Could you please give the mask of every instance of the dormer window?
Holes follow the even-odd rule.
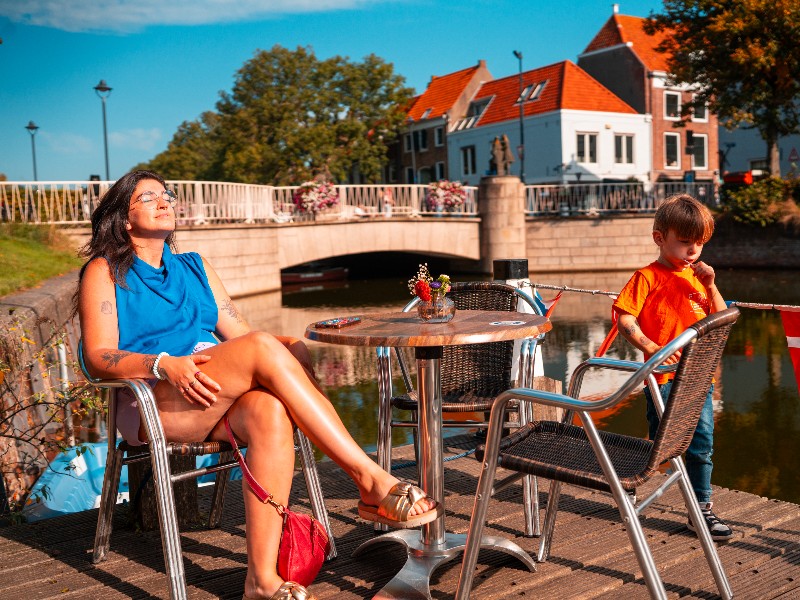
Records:
[[[469,107],[467,115],[468,117],[475,116],[480,116],[486,108],[490,102],[490,98],[486,98],[488,99],[484,99],[472,102]]]
[[[432,111],[432,108],[428,108],[428,109],[424,111],[424,112],[420,118],[423,119],[427,119]]]
[[[516,103],[520,103],[526,101],[534,86],[535,85],[531,84],[525,87],[522,91],[516,102]]]
[[[548,81],[547,80],[536,83],[527,85],[522,91],[516,102],[518,104],[522,102],[526,102],[538,100]]]

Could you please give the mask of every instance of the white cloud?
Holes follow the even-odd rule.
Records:
[[[85,0],[0,0],[0,15],[18,23],[48,27],[72,32],[91,31],[108,31],[126,33],[140,31],[151,25],[195,25],[255,20],[287,14],[318,12],[355,8],[367,4],[371,0],[172,0],[168,3],[161,0],[94,0],[90,3]]]
[[[66,155],[71,155],[92,152],[95,146],[93,142],[85,136],[77,134],[67,133],[59,133],[55,134],[45,131],[38,133],[53,152]]]
[[[109,141],[112,146],[145,151],[152,151],[163,136],[159,128],[155,128],[147,129],[137,128],[120,131],[114,131],[109,133]]]

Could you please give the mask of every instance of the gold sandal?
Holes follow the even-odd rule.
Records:
[[[318,600],[306,588],[296,582],[286,581],[279,588],[270,598],[269,600]],[[248,596],[244,595],[242,600],[248,600]]]
[[[396,528],[413,528],[431,522],[440,516],[442,511],[441,505],[435,502],[434,507],[421,514],[409,516],[409,512],[416,503],[425,498],[431,499],[418,487],[408,483],[398,482],[390,491],[377,507],[359,501],[358,506],[359,515],[362,519],[387,525]]]

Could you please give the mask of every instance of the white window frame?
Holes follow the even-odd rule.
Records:
[[[519,104],[526,101],[528,97],[534,88],[534,84],[530,84],[525,86],[519,96],[515,104]]]
[[[438,181],[445,179],[445,164],[443,161],[435,162],[434,172],[435,180]]]
[[[444,127],[440,126],[435,129],[434,134],[434,138],[435,146],[440,147],[444,145]]]
[[[614,137],[614,160],[615,164],[634,164],[635,143],[634,138],[634,134],[626,133],[616,133]],[[621,150],[621,160],[618,160],[617,151],[617,140],[621,140],[622,145]]]
[[[681,93],[675,91],[665,90],[664,95],[664,119],[672,121],[679,121],[681,117],[682,103]],[[677,111],[676,116],[672,116],[668,114],[668,97],[677,97]]]
[[[696,112],[697,108],[693,106],[692,113],[692,121],[697,122],[708,122],[708,117],[709,111],[707,103],[703,103],[702,109],[704,116],[697,117]],[[697,96],[693,96],[693,100],[694,98]]]
[[[409,154],[412,150],[412,132],[407,132],[409,133],[404,134],[404,152]]]
[[[422,115],[421,114],[420,120],[427,119],[432,111],[432,108],[427,108],[429,109],[426,109]]]
[[[598,132],[576,132],[576,153],[575,151],[576,162],[586,164],[598,164],[598,146],[597,144],[599,136]],[[579,140],[583,138],[585,156],[581,156],[579,153]],[[594,143],[594,160],[592,160],[591,151],[591,139]]]
[[[664,135],[664,169],[669,170],[681,170],[681,137],[679,133],[665,132]],[[667,139],[674,138],[676,139],[676,149],[677,165],[669,165],[667,159],[668,159],[667,152]]]
[[[461,172],[463,176],[475,175],[477,173],[475,148],[474,144],[469,146],[460,147],[461,165]]]
[[[694,133],[692,137],[693,143],[691,157],[692,170],[708,170],[708,134],[702,134]],[[696,160],[698,144],[698,140],[702,140],[703,144],[703,165],[697,164]]]

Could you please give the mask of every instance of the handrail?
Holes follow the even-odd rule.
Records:
[[[335,185],[339,195],[339,204],[315,215],[301,212],[291,198],[299,186],[273,186],[241,183],[206,181],[168,180],[167,185],[179,197],[175,208],[179,225],[198,225],[220,223],[279,223],[320,222],[377,218],[440,217],[473,217],[478,215],[477,187],[465,185],[466,199],[464,204],[447,211],[429,209],[424,200],[429,186],[399,184],[359,185],[347,184]],[[103,195],[113,183],[112,181],[0,181],[0,222],[43,223],[61,225],[86,225]]]

